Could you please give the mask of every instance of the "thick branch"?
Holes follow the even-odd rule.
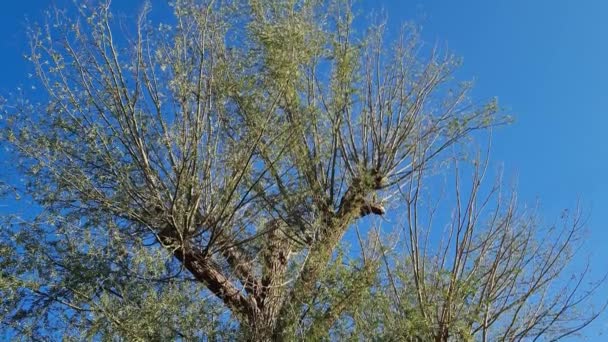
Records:
[[[252,271],[250,262],[248,261],[246,256],[236,247],[229,247],[221,250],[221,254],[225,257],[232,270],[234,274],[244,286],[246,291],[250,294],[254,294],[259,287],[260,283],[259,281]]]
[[[250,299],[243,295],[239,289],[224,275],[220,271],[210,258],[201,251],[197,251],[186,243],[181,243],[171,235],[168,229],[165,229],[158,235],[163,245],[172,250],[173,254],[196,279],[205,284],[208,289],[219,298],[231,309],[233,313],[249,318],[253,317],[255,310],[255,305]]]
[[[370,213],[384,214],[385,210],[381,205],[368,203],[365,198],[365,190],[358,184],[350,186],[348,190],[344,195],[339,210],[335,213],[324,213],[326,224],[317,241],[311,246],[309,255],[297,280],[290,296],[280,311],[278,325],[275,331],[275,338],[293,336],[294,330],[301,305],[309,302],[314,292],[316,282],[330,260],[334,250],[341,240],[348,227],[357,219]]]

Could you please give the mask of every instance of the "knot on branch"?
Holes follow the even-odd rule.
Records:
[[[356,214],[357,212],[359,217],[363,217],[372,214],[383,216],[386,212],[386,210],[382,204],[376,198],[376,191],[383,189],[386,185],[386,178],[379,171],[375,170],[367,170],[361,173],[361,176],[352,177],[351,183],[347,191],[344,195],[341,202],[341,210],[343,211],[354,210]]]
[[[383,205],[379,203],[370,203],[366,202],[361,205],[359,214],[361,218],[370,214],[381,215],[379,216],[385,215],[386,211]]]

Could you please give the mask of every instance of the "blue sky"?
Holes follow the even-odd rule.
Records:
[[[368,8],[383,6],[387,13],[390,25],[395,26],[402,20],[413,20],[423,26],[423,37],[429,43],[446,43],[453,52],[464,58],[464,65],[460,73],[461,78],[475,80],[474,98],[481,99],[497,96],[501,105],[516,118],[515,124],[494,131],[492,161],[504,164],[506,174],[517,179],[519,199],[531,203],[540,199],[542,215],[550,222],[564,209],[574,207],[579,200],[590,216],[587,248],[581,253],[590,255],[595,275],[599,276],[608,270],[608,249],[605,242],[608,238],[608,152],[608,133],[608,0],[460,0],[394,1],[364,3]],[[608,316],[605,312],[586,332],[589,341],[605,341],[608,333]],[[605,287],[598,297],[608,298]]]
[[[608,146],[608,1],[602,0],[433,0],[419,1],[391,0],[375,1],[361,0],[363,10],[384,8],[388,14],[389,26],[396,29],[403,20],[412,20],[423,27],[422,36],[426,42],[446,44],[455,53],[464,58],[464,67],[458,72],[461,79],[475,79],[474,98],[482,100],[497,96],[500,104],[517,119],[513,125],[495,130],[492,161],[496,164],[503,163],[508,178],[517,178],[520,199],[528,202],[541,201],[543,216],[550,221],[558,216],[561,210],[574,207],[578,200],[591,215],[589,223],[589,241],[584,252],[591,255],[596,276],[608,271],[608,249],[605,242],[608,238],[608,179],[608,155],[605,151]],[[4,1],[0,15],[0,64],[1,68],[0,93],[6,93],[27,82],[28,67],[21,56],[26,49],[24,29],[26,16],[34,20],[51,4],[66,2],[59,0]],[[604,314],[587,333],[590,341],[601,341],[608,332],[608,315]],[[115,5],[128,8],[140,2],[114,0]]]

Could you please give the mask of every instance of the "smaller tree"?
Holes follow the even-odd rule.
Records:
[[[402,191],[402,199],[406,205],[401,227],[393,235],[401,239],[398,243],[390,243],[381,250],[385,267],[365,305],[352,317],[362,335],[371,338],[382,335],[390,339],[407,337],[414,340],[517,341],[544,339],[555,340],[577,333],[597,318],[606,306],[606,299],[594,295],[605,279],[589,283],[589,263],[576,271],[573,264],[576,253],[581,248],[585,219],[580,209],[572,213],[566,210],[556,224],[543,225],[534,208],[522,208],[518,206],[516,192],[505,188],[500,177],[492,184],[484,187],[488,162],[476,160],[472,163],[453,162],[454,181],[448,192],[453,198],[451,216],[442,218],[441,211],[447,207],[445,198],[435,199],[424,185],[429,183],[428,168],[421,167]],[[470,172],[471,177],[462,177],[463,172]],[[446,222],[442,230],[443,218]]]

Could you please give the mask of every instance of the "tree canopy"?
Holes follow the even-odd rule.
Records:
[[[145,3],[139,16],[118,20],[107,1],[48,11],[46,21],[30,28],[30,59],[44,98],[17,96],[5,100],[2,139],[26,183],[14,188],[32,203],[31,213],[4,216],[0,239],[0,318],[7,335],[26,339],[177,340],[323,340],[334,339],[397,340],[522,340],[543,337],[552,339],[576,333],[597,316],[597,310],[579,311],[592,297],[596,284],[587,285],[586,270],[572,274],[568,268],[580,241],[584,218],[578,211],[563,216],[560,224],[545,226],[533,210],[518,206],[514,192],[503,186],[500,178],[484,187],[489,157],[469,147],[475,133],[509,121],[493,100],[482,104],[469,99],[471,84],[453,79],[459,60],[447,52],[422,44],[415,26],[405,25],[393,41],[385,40],[383,21],[358,24],[348,1],[214,1],[180,0],[172,2],[173,16],[162,24],[148,19],[152,7]],[[452,179],[444,197],[435,185],[443,176]]]

